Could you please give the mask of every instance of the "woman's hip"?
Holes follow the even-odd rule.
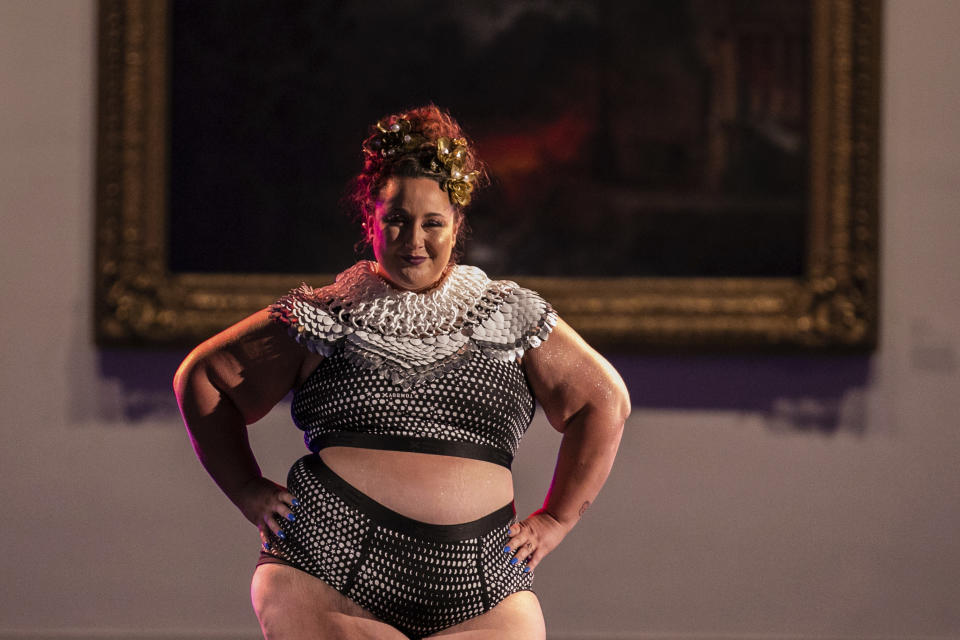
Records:
[[[511,593],[532,588],[533,572],[504,552],[509,527],[517,520],[512,502],[474,521],[450,525],[425,523],[404,516],[369,498],[329,469],[316,454],[303,457],[294,464],[287,478],[288,488],[298,499],[294,521],[284,524],[285,538],[272,540],[271,556],[317,577],[380,618],[402,628],[423,633],[432,628],[440,628],[486,612]]]

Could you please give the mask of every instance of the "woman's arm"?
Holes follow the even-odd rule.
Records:
[[[204,342],[191,352],[178,369],[174,378],[174,388],[183,419],[198,458],[219,487],[250,521],[258,526],[264,539],[281,529],[276,516],[288,517],[292,497],[283,487],[263,478],[248,441],[247,426],[265,416],[298,382],[309,353],[288,336],[286,328],[272,321],[267,310],[262,310]]]
[[[548,339],[539,347],[526,352],[523,362],[527,376],[550,424],[563,435],[553,479],[543,506],[511,533],[512,551],[516,550],[519,558],[526,558],[531,570],[552,550],[573,527],[596,497],[608,477],[619,445],[624,423],[630,412],[629,395],[622,379],[612,366],[561,319]]]

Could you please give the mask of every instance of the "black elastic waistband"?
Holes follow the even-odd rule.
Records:
[[[433,438],[417,438],[406,436],[350,432],[329,432],[317,436],[310,440],[309,449],[315,453],[330,446],[344,446],[434,454],[482,460],[510,468],[512,463],[512,457],[508,452],[489,446],[465,442],[455,442]]]
[[[329,468],[316,453],[302,457],[306,467],[321,481],[324,487],[377,523],[401,533],[428,540],[443,542],[453,542],[477,538],[512,521],[516,513],[514,503],[512,502],[491,513],[471,522],[447,525],[426,523],[405,516],[377,502],[346,481]]]

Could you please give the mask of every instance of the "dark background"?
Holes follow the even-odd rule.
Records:
[[[809,4],[808,0],[691,0],[672,2],[429,2],[422,0],[363,2],[172,1],[169,262],[174,272],[338,272],[356,260],[359,228],[339,204],[346,184],[360,166],[360,144],[371,124],[384,115],[431,101],[452,111],[492,169],[493,183],[467,210],[473,233],[463,261],[497,274],[572,276],[800,276],[803,272],[808,182]]]

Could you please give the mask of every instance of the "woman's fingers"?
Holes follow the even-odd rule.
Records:
[[[538,549],[534,549],[531,553],[526,559],[527,566],[531,571],[535,569],[542,559],[544,554]]]
[[[280,522],[287,521],[291,522],[295,520],[295,516],[289,506],[283,502],[278,502],[274,505],[272,505],[273,513]]]
[[[527,542],[517,548],[516,555],[519,558],[524,561],[528,561],[533,554],[535,550],[535,545],[531,542]]]
[[[264,525],[258,526],[258,531],[260,536],[261,542],[262,547],[266,550],[270,550],[271,546],[271,538],[269,529]]]
[[[287,488],[266,478],[261,477],[250,481],[239,491],[238,504],[245,517],[257,527],[264,549],[269,550],[274,543],[286,537],[284,526],[288,525],[296,520],[295,512],[299,506],[297,499]]]
[[[566,534],[550,514],[535,513],[524,521],[513,524],[508,534],[505,552],[511,555],[510,561],[512,565],[524,561],[526,570],[532,571],[559,543]]]
[[[262,518],[264,529],[265,527],[269,534],[274,537],[279,529],[278,523],[271,513],[265,513]]]
[[[515,558],[517,562],[525,562],[530,569],[534,569],[531,563],[541,542],[532,528],[527,527],[524,531],[518,533],[509,540],[510,554]]]
[[[521,522],[516,522],[511,525],[507,533],[507,540],[506,545],[504,548],[504,553],[510,554],[514,554],[519,547],[526,542],[525,528]]]
[[[509,556],[507,560],[508,563],[515,565],[524,561],[532,554],[535,547],[535,543],[532,530],[522,522],[518,522],[513,524],[507,534],[507,541],[503,551]]]
[[[276,494],[270,502],[263,517],[263,522],[268,533],[279,538],[285,538],[284,525],[296,521],[296,516],[293,511],[293,507],[299,504],[295,497],[288,492],[284,491]]]
[[[292,494],[287,491],[283,491],[278,494],[278,499],[287,507],[291,509],[295,507],[299,504],[296,498]]]
[[[517,547],[514,551],[514,558],[519,562],[526,563],[529,567],[529,562],[535,551],[535,545],[531,542],[527,542]]]

